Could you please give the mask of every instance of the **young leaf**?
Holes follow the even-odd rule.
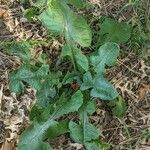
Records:
[[[120,95],[119,97],[112,101],[108,102],[108,106],[110,106],[112,110],[113,115],[114,115],[119,118],[123,118],[125,116],[127,108],[126,105],[125,101]]]
[[[43,24],[50,32],[60,34],[64,34],[67,40],[75,42],[79,44],[84,47],[86,47],[90,46],[91,42],[91,31],[84,18],[74,13],[63,1],[55,0],[51,0],[48,5],[48,7],[39,17],[39,18]]]
[[[53,105],[54,110],[52,114],[50,115],[49,119],[45,122],[39,123],[36,121],[34,121],[32,125],[27,129],[26,129],[22,135],[18,146],[19,150],[27,150],[25,149],[32,150],[36,150],[40,148],[40,147],[45,145],[42,141],[45,139],[46,135],[47,132],[49,128],[57,124],[58,123],[54,120],[57,119],[65,114],[67,114],[71,112],[77,111],[82,104],[83,102],[82,96],[83,98],[81,91],[77,91],[72,97],[70,100],[65,99],[67,98],[61,97],[60,99],[56,104],[52,104],[49,106]]]
[[[104,74],[105,72],[105,66],[108,65],[106,66],[111,66],[115,64],[117,60],[117,58],[119,54],[119,46],[115,43],[113,43],[109,42],[105,44],[100,47],[98,51],[98,56],[92,56],[91,58],[91,62],[94,67],[95,67],[95,71],[99,74]]]
[[[99,33],[100,39],[98,41],[102,44],[106,43],[107,42],[115,42],[119,44],[120,44],[124,43],[128,41],[131,35],[131,28],[127,23],[121,22],[116,21],[110,18],[107,18],[105,17],[103,22],[101,23],[100,24],[100,29]]]
[[[102,77],[97,77],[94,82],[94,86],[92,90],[91,91],[91,96],[99,98],[103,100],[112,100],[118,96],[118,94],[116,90],[112,85],[112,84],[107,81],[107,80]]]
[[[27,8],[24,12],[24,16],[29,20],[27,21],[33,21],[33,17],[36,15],[38,15],[39,11],[37,7],[32,7],[28,9]]]
[[[13,92],[20,93],[24,88],[24,86],[23,81],[27,83],[33,87],[34,88],[38,90],[41,89],[43,80],[47,75],[49,70],[49,66],[44,64],[35,72],[31,70],[30,66],[25,66],[25,65],[23,66],[17,70],[11,73],[9,77],[10,81],[10,90]]]

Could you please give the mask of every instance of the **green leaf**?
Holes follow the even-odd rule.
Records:
[[[26,129],[22,135],[18,146],[19,150],[27,150],[25,149],[31,150],[35,150],[40,149],[40,147],[45,145],[42,141],[45,139],[48,129],[53,126],[57,126],[58,123],[54,120],[57,119],[65,114],[67,114],[71,112],[78,111],[83,102],[83,97],[81,91],[77,91],[72,97],[70,100],[69,98],[69,100],[64,97],[61,97],[59,101],[55,104],[51,104],[50,106],[53,106],[54,110],[52,114],[50,116],[46,122],[43,122],[39,123],[36,121],[33,122],[31,126],[27,129]],[[47,110],[45,111],[47,112]],[[47,113],[46,114],[47,117]]]
[[[102,77],[97,77],[94,82],[94,87],[91,91],[91,96],[99,98],[103,100],[112,100],[118,96],[118,94],[116,90],[112,85],[112,84]]]
[[[84,8],[86,1],[85,2],[82,0],[63,0],[67,2],[65,3],[75,6],[77,8],[81,9]]]
[[[69,125],[70,133],[70,137],[76,142],[82,144],[86,146],[87,143],[97,139],[99,138],[100,134],[99,130],[89,122],[88,115],[92,114],[95,110],[95,106],[94,108],[93,105],[95,103],[92,103],[86,99],[83,105],[82,106],[79,111],[80,115],[80,120],[81,120],[80,124],[78,124],[72,121],[70,121]],[[89,109],[90,107],[90,111]]]
[[[50,87],[52,86],[46,83],[48,82],[46,82],[42,84],[42,86],[41,90],[38,91],[36,96],[37,98],[37,103],[36,101],[37,105],[39,105],[43,107],[47,105],[48,103],[49,105],[50,99],[51,101],[52,97],[53,99],[56,94],[56,89],[52,87]]]
[[[68,120],[64,120],[64,121],[59,122],[56,124],[55,124],[52,126],[47,130],[45,138],[53,139],[61,135],[62,134],[69,132],[69,126],[68,128],[69,122]]]
[[[98,56],[93,56],[91,57],[91,61],[92,65],[96,68],[94,68],[96,72],[100,74],[104,74],[105,72],[105,66],[108,65],[106,66],[111,66],[115,64],[117,62],[117,58],[119,54],[119,46],[115,43],[114,43],[109,42],[105,44],[100,47],[98,51]]]
[[[45,118],[46,117],[44,117],[41,115],[45,110],[46,109],[40,106],[35,104],[32,108],[29,114],[29,115],[31,121],[37,120],[35,121],[40,122],[44,120]],[[44,119],[43,120],[43,118],[44,118]],[[46,118],[46,119],[47,119],[48,118]]]
[[[75,58],[77,63],[84,71],[88,71],[89,67],[89,63],[87,57],[83,54],[82,53],[80,50],[79,53],[75,55]]]
[[[23,66],[17,70],[11,73],[9,77],[10,81],[10,90],[13,92],[15,92],[19,94],[24,88],[24,86],[23,81],[27,83],[33,87],[34,88],[38,90],[40,90],[42,86],[43,78],[44,80],[47,75],[49,70],[49,65],[47,65],[43,64],[38,70],[34,72],[34,70],[33,72],[30,66],[23,65],[25,66]]]
[[[76,142],[81,144],[85,144],[86,142],[91,141],[94,139],[97,139],[99,136],[100,135],[98,129],[88,122],[85,122],[84,127],[81,126],[83,125],[78,125],[78,124],[72,121],[70,121],[69,125],[70,133],[70,137]]]
[[[86,142],[85,144],[86,150],[103,150],[101,147],[100,143],[98,142],[93,141],[91,142]]]
[[[100,22],[100,28],[99,35],[100,37],[98,41],[103,44],[107,42],[115,42],[119,44],[120,44],[124,43],[128,41],[131,35],[131,28],[127,23],[123,22],[119,22],[113,19],[109,18],[106,18],[106,16],[101,24]]]
[[[90,101],[85,100],[83,105],[82,106],[79,111],[80,115],[80,118],[83,131],[82,133],[83,135],[83,141],[84,145],[85,143],[99,138],[100,134],[100,131],[93,125],[89,122],[88,114],[89,115],[90,115],[89,112],[91,113],[92,112],[88,110],[89,106],[90,105],[93,103],[90,104]],[[92,113],[95,111],[91,110],[93,111]]]
[[[66,38],[68,41],[72,41],[77,43],[84,47],[86,47],[90,46],[91,42],[91,31],[84,18],[80,16],[75,13],[62,1],[55,0],[51,0],[48,5],[48,7],[39,17],[40,20],[47,29],[51,32],[55,34],[60,34],[58,35],[64,34]]]
[[[7,45],[6,47],[9,54],[18,56],[19,57],[24,61],[27,62],[29,62],[31,58],[31,54],[30,50],[32,47],[32,46],[29,42],[25,41],[20,41],[22,42],[13,42]]]
[[[85,145],[86,149],[87,150],[110,150],[110,148],[109,144],[107,144],[104,142],[100,140],[93,140],[95,141],[88,142],[87,141]]]
[[[33,6],[37,7],[41,9],[42,7],[46,7],[46,5],[48,1],[49,0],[30,0],[32,6]]]
[[[73,46],[68,45],[70,44],[65,44],[62,49],[61,54],[62,58],[63,57],[69,56],[71,59],[72,60],[73,60],[73,56],[71,48]]]
[[[62,105],[62,103],[64,104],[62,108],[61,106],[55,115],[58,117],[62,116],[62,115],[77,111],[79,109],[83,102],[83,96],[80,90],[78,90],[71,98],[69,101],[66,101],[66,98],[60,99],[57,104],[58,105],[57,107],[61,105]]]
[[[10,76],[10,81],[9,86],[10,91],[16,93],[20,94],[24,89],[25,86],[24,85],[22,82],[22,81],[15,80],[11,79],[11,78]],[[13,73],[12,73],[9,75],[13,77],[14,76],[16,75]]]
[[[93,87],[93,83],[94,84],[92,76],[90,72],[86,72],[83,76],[83,82],[80,88],[80,89],[84,91],[85,90],[89,89],[89,88]]]
[[[21,136],[18,147],[19,150],[36,150],[41,148],[42,147],[47,147],[47,145],[43,142],[41,141],[43,140],[47,130],[48,130],[49,127],[54,125],[58,123],[52,119],[48,119],[46,122],[39,124],[38,122],[34,122],[30,127],[25,130]],[[50,148],[46,148],[49,150],[53,149],[49,147]]]
[[[70,134],[70,138],[71,136],[72,140],[78,143],[83,144],[83,133],[82,135],[83,130],[81,126],[76,123],[72,121],[70,121],[69,124]]]
[[[60,76],[60,73],[50,73],[48,79],[47,77],[43,83],[42,81],[41,89],[37,91],[36,98],[37,96],[37,105],[39,105],[43,107],[44,107],[49,104],[49,101],[50,103],[56,94],[56,90],[55,86],[59,85],[60,84],[59,80]]]
[[[34,16],[38,15],[39,11],[36,7],[32,7],[32,8],[27,9],[24,11],[24,15],[28,20],[29,21],[33,21]]]
[[[81,50],[71,45],[67,44],[65,44],[62,49],[61,56],[64,57],[69,56],[73,64],[75,65],[75,63],[81,67],[84,71],[88,71],[89,67],[89,63],[87,57],[83,54]]]
[[[96,110],[96,101],[92,100],[94,101],[89,101],[87,105],[87,110],[86,110],[89,115],[92,115]]]
[[[78,72],[72,71],[74,72],[68,72],[63,79],[62,84],[66,85],[67,84],[73,83],[75,81],[79,82],[78,83],[82,82],[80,80],[80,76],[79,78],[80,74]]]
[[[84,143],[84,140],[83,129],[81,125],[79,125],[76,123],[72,121],[71,120],[69,124],[70,132],[70,136],[73,140],[74,141],[77,143],[85,145],[86,149],[89,150],[100,150],[101,146],[100,147],[100,143],[97,143],[93,141],[87,142],[85,141]],[[89,136],[92,136],[92,134],[96,133],[96,134],[97,136],[97,132],[95,132],[95,130],[94,128],[94,133],[91,129],[92,128],[86,128],[89,129],[85,131],[89,131],[90,130],[90,132],[87,133],[90,133]]]
[[[112,101],[108,102],[108,106],[110,106],[112,110],[113,115],[114,115],[119,118],[123,118],[125,116],[127,108],[125,101],[120,95],[119,97]]]

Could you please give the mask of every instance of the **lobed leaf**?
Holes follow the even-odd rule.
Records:
[[[46,145],[43,141],[47,136],[54,136],[53,134],[51,135],[48,132],[48,131],[57,126],[58,123],[54,120],[62,116],[71,112],[78,111],[83,102],[83,97],[81,91],[77,91],[72,97],[70,100],[66,99],[67,98],[61,97],[60,99],[56,104],[52,104],[54,109],[53,113],[51,114],[47,121],[43,122],[40,122],[34,121],[31,126],[27,129],[25,130],[20,139],[19,144],[18,146],[19,150],[26,150],[24,149],[32,150],[36,150],[42,147],[46,146]],[[47,149],[51,149],[50,147]],[[45,134],[48,133],[48,135]]]
[[[41,89],[43,80],[47,75],[49,71],[49,65],[47,65],[43,64],[38,70],[34,72],[31,68],[31,66],[28,66],[24,65],[20,68],[17,70],[13,72],[9,75],[10,82],[9,86],[11,91],[19,94],[24,89],[24,85],[23,82],[25,82],[32,86],[34,88],[38,90],[40,90]]]
[[[91,56],[90,61],[91,59],[91,62],[94,67],[95,71],[99,74],[104,74],[105,72],[105,68],[107,64],[107,66],[111,66],[113,65],[117,62],[117,58],[119,54],[119,46],[115,43],[109,42],[103,45],[99,48],[98,53],[96,56]]]
[[[118,94],[116,90],[112,85],[112,84],[107,81],[107,80],[102,77],[97,77],[94,82],[94,86],[92,90],[91,91],[91,96],[99,98],[103,100],[112,100],[118,96]]]

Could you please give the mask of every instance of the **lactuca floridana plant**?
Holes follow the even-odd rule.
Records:
[[[22,59],[22,64],[20,68],[12,72],[9,77],[10,81],[10,91],[20,94],[28,84],[36,90],[36,98],[37,100],[30,113],[31,124],[23,133],[20,138],[18,146],[18,150],[52,150],[53,148],[45,142],[47,139],[51,139],[65,133],[69,134],[71,139],[75,142],[83,145],[88,150],[98,150],[102,149],[106,150],[110,147],[100,139],[101,133],[90,121],[89,116],[95,112],[96,108],[96,100],[106,100],[109,106],[113,107],[113,113],[117,116],[115,109],[120,110],[123,100],[118,94],[118,93],[111,83],[106,78],[106,67],[109,67],[115,64],[119,55],[119,47],[117,43],[110,42],[104,42],[100,48],[93,53],[87,56],[82,52],[81,48],[88,47],[91,45],[92,37],[92,31],[84,18],[73,11],[69,6],[78,7],[82,6],[71,0],[44,0],[42,2],[38,0],[36,2],[32,2],[31,12],[33,12],[33,8],[42,9],[42,11],[38,16],[38,18],[51,35],[56,36],[64,36],[65,42],[60,54],[61,60],[68,59],[72,65],[72,69],[65,73],[60,71],[60,67],[59,65],[55,68],[51,68],[47,63],[45,54],[41,54],[36,60],[31,54],[31,50],[33,46],[32,42],[27,41],[8,45],[8,53],[17,55]],[[79,115],[79,120],[69,120],[64,115],[74,112]],[[74,84],[75,83],[79,88],[71,89],[69,85]],[[118,117],[122,117],[125,111],[125,109],[119,113]],[[31,15],[30,8],[27,12]],[[123,102],[123,109],[125,104]],[[116,99],[119,96],[119,100]]]

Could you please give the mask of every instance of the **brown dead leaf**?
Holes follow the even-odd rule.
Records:
[[[14,142],[8,142],[6,139],[4,143],[2,146],[1,150],[15,150],[15,147]]]
[[[140,87],[138,91],[139,95],[139,98],[142,99],[145,97],[146,93],[150,93],[150,85],[145,85],[141,87]]]
[[[4,9],[0,8],[0,17],[6,17],[8,15],[8,11]]]

